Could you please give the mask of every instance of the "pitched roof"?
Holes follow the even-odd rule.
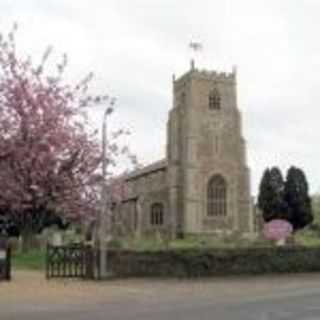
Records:
[[[167,161],[166,159],[162,159],[151,164],[138,169],[128,173],[125,177],[125,180],[129,180],[137,178],[160,170],[165,170],[167,166]]]

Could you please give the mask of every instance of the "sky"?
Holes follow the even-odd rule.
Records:
[[[0,0],[0,32],[7,34],[14,22],[18,23],[18,49],[39,61],[48,44],[54,47],[53,59],[58,59],[65,52],[69,57],[68,76],[72,82],[92,71],[96,75],[91,85],[94,92],[105,93],[117,97],[116,111],[110,119],[110,128],[125,127],[131,131],[129,142],[131,150],[136,153],[141,162],[147,164],[165,157],[167,112],[172,108],[172,75],[180,76],[189,69],[191,53],[188,45],[191,41],[202,42],[203,50],[196,56],[196,64],[199,69],[231,71],[233,64],[238,68],[238,105],[243,115],[243,130],[247,145],[248,160],[251,171],[252,193],[256,194],[263,170],[274,165],[278,166],[285,172],[290,165],[302,167],[306,173],[312,193],[320,191],[320,120],[320,42],[319,38],[320,22],[320,0],[126,0]],[[95,125],[100,126],[101,110],[91,110]]]

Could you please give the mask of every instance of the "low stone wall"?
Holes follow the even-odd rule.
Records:
[[[113,274],[117,277],[201,277],[227,275],[264,274],[277,273],[302,272],[320,272],[320,248],[291,247],[277,248],[271,248],[225,249],[192,249],[142,252],[136,251],[110,251],[108,255],[108,263],[111,268]]]

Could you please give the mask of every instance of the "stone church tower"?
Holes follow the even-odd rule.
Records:
[[[242,135],[241,120],[241,114],[237,105],[236,72],[228,73],[218,73],[214,71],[198,71],[192,63],[191,69],[179,78],[173,80],[173,106],[170,111],[167,126],[167,147],[166,158],[123,176],[127,186],[128,194],[117,210],[120,210],[119,216],[124,217],[131,231],[136,234],[157,232],[155,231],[191,234],[212,234],[224,232],[232,232],[249,233],[253,231],[253,220],[250,197],[249,171],[246,161],[246,146]]]
[[[177,80],[173,79],[173,107],[170,112],[167,129],[168,133],[167,153],[168,169],[169,204],[173,222],[178,232],[193,234],[224,231],[238,231],[247,233],[252,230],[252,218],[250,198],[249,170],[246,161],[246,150],[245,141],[242,136],[241,121],[241,115],[237,105],[236,78],[236,70],[229,74],[196,70],[192,62],[191,70]]]

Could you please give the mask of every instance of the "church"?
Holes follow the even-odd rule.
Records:
[[[197,70],[192,60],[190,70],[178,78],[173,77],[172,83],[173,91],[173,105],[168,115],[167,130],[166,158],[127,174],[124,178],[127,190],[127,195],[117,210],[121,210],[121,216],[125,216],[126,224],[134,234],[151,234],[157,232],[169,232],[177,236],[186,234],[205,235],[237,232],[244,235],[248,235],[253,231],[254,225],[250,191],[250,172],[247,165],[246,152],[246,143],[242,133],[241,113],[237,104],[237,76],[235,67],[231,73]]]

